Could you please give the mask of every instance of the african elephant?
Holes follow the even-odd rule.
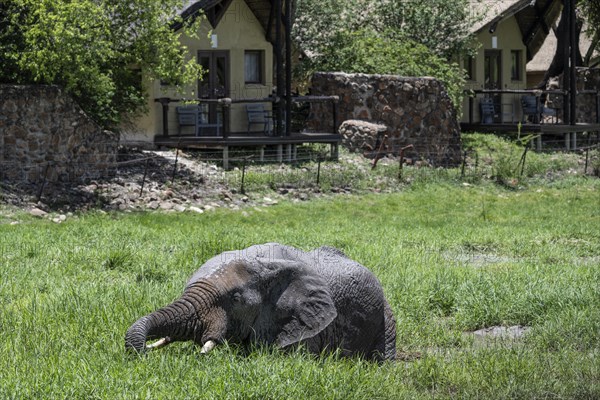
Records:
[[[148,349],[160,347],[174,341],[192,340],[201,346],[204,354],[223,341],[245,345],[253,343],[274,344],[283,348],[291,348],[301,343],[311,354],[338,349],[343,356],[357,356],[376,361],[395,359],[396,326],[392,311],[384,296],[381,284],[370,271],[335,248],[323,247],[307,252],[275,243],[260,244],[243,250],[225,252],[210,259],[197,270],[187,283],[182,295],[171,304],[139,319],[127,331],[125,339],[126,348],[141,353]],[[145,343],[154,339],[161,339],[151,345]]]

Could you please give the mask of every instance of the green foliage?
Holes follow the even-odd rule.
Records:
[[[468,1],[440,0],[433,2],[378,1],[362,0],[338,0],[324,3],[316,0],[302,0],[298,2],[297,18],[294,28],[294,35],[297,46],[305,53],[297,70],[297,80],[306,80],[315,71],[334,71],[362,73],[397,74],[408,76],[434,76],[444,83],[458,110],[463,97],[464,73],[455,62],[450,61],[459,51],[463,53],[472,50],[473,44],[469,29],[476,20],[475,16],[471,17]]]
[[[0,36],[0,49],[7,67],[0,70],[0,82],[59,84],[76,99],[87,113],[105,127],[115,127],[123,119],[140,111],[145,103],[141,79],[141,68],[152,77],[159,77],[171,80],[190,81],[198,76],[200,70],[196,63],[185,58],[184,49],[179,42],[179,34],[170,28],[168,21],[174,20],[179,1],[138,0],[125,2],[114,0],[100,2],[92,0],[41,0],[10,0],[0,5],[0,15],[4,16]]]
[[[325,64],[320,67],[329,70],[338,68],[342,71],[350,73],[385,74],[391,74],[405,76],[429,76],[437,78],[445,84],[447,91],[456,106],[462,101],[463,89],[465,81],[462,70],[459,66],[435,55],[425,46],[417,43],[410,39],[385,33],[381,34],[374,31],[359,30],[354,32],[340,31],[333,42],[340,45],[331,46],[330,53],[325,58]],[[333,65],[328,63],[333,61]]]
[[[402,37],[410,39],[427,47],[437,55],[450,59],[459,54],[469,53],[474,50],[474,42],[470,33],[474,25],[483,16],[473,13],[477,8],[472,4],[482,0],[440,0],[418,1],[392,0],[377,0],[375,4],[376,13],[379,17],[380,29],[391,29]]]
[[[559,154],[544,154],[531,151],[532,141],[536,136],[531,135],[513,140],[490,134],[471,133],[462,135],[463,144],[465,148],[469,149],[471,155],[481,161],[481,173],[501,184],[515,188],[522,185],[530,184],[538,180],[542,180],[557,174],[575,171],[580,167],[580,158],[576,153]]]
[[[585,20],[584,31],[587,36],[591,39],[589,48],[584,56],[584,64],[582,65],[592,68],[600,66],[600,2],[596,0],[580,0],[577,4],[580,10],[579,17],[583,17]]]

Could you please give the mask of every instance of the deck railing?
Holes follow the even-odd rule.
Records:
[[[479,104],[478,97],[499,97],[500,101],[496,103],[496,111],[499,117],[498,123],[516,123],[523,120],[520,98],[525,95],[536,96],[541,111],[544,105],[541,99],[550,96],[560,96],[563,98],[559,102],[563,106],[559,108],[550,108],[556,111],[556,115],[562,115],[562,123],[558,118],[554,118],[550,123],[574,124],[576,120],[576,115],[571,119],[569,115],[569,99],[568,92],[563,90],[543,90],[478,89],[474,90],[465,90],[468,100],[467,118],[469,125],[478,124],[481,120],[475,120],[475,107]],[[595,100],[596,116],[595,120],[585,121],[591,123],[600,123],[600,92],[596,90],[577,90],[578,94],[594,96]],[[512,115],[512,121],[505,121],[506,117],[510,112]],[[506,110],[502,108],[507,105],[511,105],[512,110]],[[547,121],[540,119],[539,123],[547,123]],[[521,113],[515,113],[518,109]]]
[[[222,125],[223,138],[226,139],[232,132],[230,126],[231,105],[237,104],[270,103],[274,119],[275,126],[274,127],[275,136],[289,136],[291,133],[290,128],[292,124],[291,117],[288,121],[283,111],[286,109],[284,100],[275,96],[271,96],[263,98],[257,98],[235,99],[228,98],[210,99],[196,99],[172,98],[166,97],[156,98],[154,101],[162,106],[162,124],[163,136],[170,136],[169,119],[170,104],[175,103],[193,105],[215,105],[222,116]],[[330,102],[332,109],[332,116],[331,133],[336,133],[339,126],[337,119],[339,96],[292,96],[291,101],[296,104],[301,103],[323,103]]]

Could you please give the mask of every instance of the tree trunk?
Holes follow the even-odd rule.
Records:
[[[558,26],[553,30],[557,40],[556,50],[552,61],[541,82],[537,86],[538,89],[545,89],[549,79],[560,75],[564,72],[566,64],[564,55],[566,46],[569,46],[569,36],[568,25],[569,15],[565,12],[566,8],[564,6],[563,8]],[[581,18],[577,18],[576,35],[576,43],[579,43],[579,39],[583,24]],[[578,45],[576,59],[576,66],[580,66],[583,65],[583,58]]]

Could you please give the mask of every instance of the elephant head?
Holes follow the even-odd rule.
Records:
[[[328,286],[324,278],[301,259],[277,258],[282,254],[264,254],[256,251],[252,254],[232,257],[229,253],[211,259],[200,268],[189,281],[182,295],[172,303],[137,320],[127,331],[125,339],[126,348],[142,353],[149,349],[159,347],[174,341],[192,340],[202,346],[202,352],[208,352],[216,345],[224,341],[245,344],[253,342],[276,345],[285,348],[311,338],[325,329],[338,315]],[[159,339],[155,344],[145,344],[152,339]]]

